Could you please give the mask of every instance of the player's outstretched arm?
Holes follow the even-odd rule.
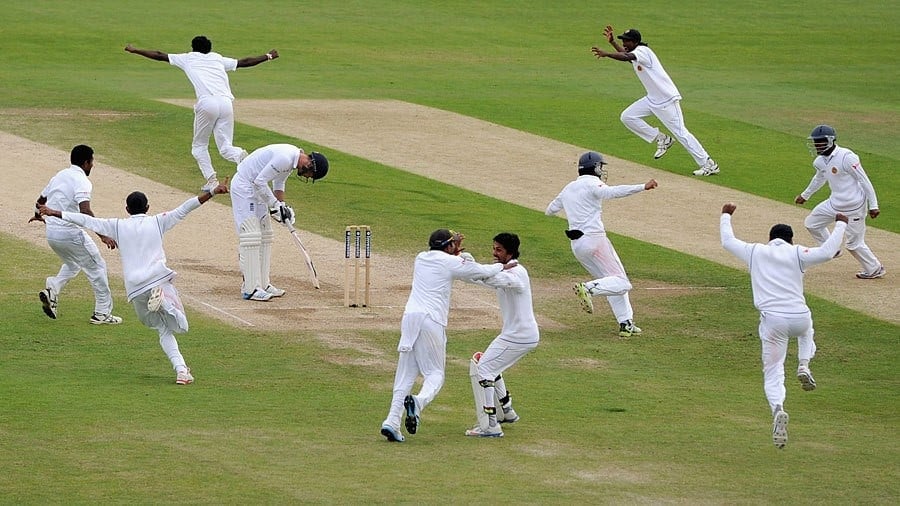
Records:
[[[279,57],[279,53],[275,48],[265,54],[257,56],[246,57],[239,60],[238,59],[237,68],[242,68],[255,66],[261,63],[268,61],[273,60]]]
[[[169,60],[168,54],[157,50],[149,50],[136,48],[130,43],[125,46],[124,50],[127,52],[140,55],[153,60],[160,61],[168,62]]]

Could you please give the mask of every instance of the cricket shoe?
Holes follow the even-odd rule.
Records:
[[[191,373],[189,368],[182,372],[178,372],[176,376],[176,384],[181,385],[185,385],[190,384],[194,382],[194,378]]]
[[[789,415],[783,410],[780,410],[775,413],[773,423],[773,443],[775,447],[781,449],[786,446],[788,438],[787,427],[789,419]]]
[[[509,424],[517,422],[520,418],[512,407],[503,407],[502,410],[503,416],[502,420],[499,420],[499,423],[504,424]]]
[[[380,431],[382,435],[386,437],[388,442],[403,442],[405,438],[404,437],[399,430],[388,424],[383,424]]]
[[[215,188],[218,187],[219,183],[217,177],[214,173],[213,175],[209,177],[207,181],[201,188],[201,192],[207,192],[212,193]]]
[[[39,297],[42,303],[42,308],[45,314],[52,319],[57,319],[57,298],[53,296],[52,290],[50,288],[46,288],[39,293]]]
[[[717,163],[713,160],[709,158],[704,165],[703,165],[698,169],[692,172],[696,176],[708,176],[720,173],[719,172],[719,167]]]
[[[260,301],[268,301],[274,298],[272,294],[264,290],[256,288],[253,292],[249,293],[243,293],[241,297],[245,300]]]
[[[147,308],[149,312],[155,312],[159,311],[162,305],[163,296],[162,291],[160,286],[155,286],[157,287],[152,288],[148,300],[147,304]]]
[[[265,289],[265,291],[272,295],[272,297],[281,297],[286,293],[285,290],[278,288],[271,284],[268,284]]]
[[[110,314],[104,314],[95,312],[89,320],[91,324],[99,325],[104,324],[113,324],[111,325],[119,324],[123,321],[121,317]]]
[[[886,273],[885,268],[881,264],[875,271],[871,273],[859,272],[856,275],[857,278],[862,279],[874,279],[883,277]]]
[[[674,139],[671,137],[662,133],[661,132],[657,138],[657,149],[654,155],[654,159],[658,159],[665,155],[668,150],[674,143]]]
[[[503,437],[504,434],[498,423],[498,425],[484,429],[480,425],[476,425],[472,428],[466,430],[465,435],[471,437],[494,438]]]
[[[589,313],[593,313],[593,307],[592,298],[584,283],[576,283],[573,288],[580,301],[582,307],[585,312]]]
[[[806,391],[811,391],[816,389],[816,383],[808,367],[800,366],[797,371],[797,377],[801,384],[802,389]]]
[[[416,434],[418,428],[419,422],[418,408],[417,407],[415,397],[412,395],[407,395],[404,400],[404,405],[406,416],[404,422],[406,429],[409,434]]]
[[[641,335],[642,330],[634,324],[632,320],[627,320],[624,322],[620,323],[619,334],[620,337],[630,337],[633,335]]]

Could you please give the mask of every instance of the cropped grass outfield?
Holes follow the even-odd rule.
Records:
[[[314,332],[264,333],[234,329],[190,311],[191,331],[180,343],[202,381],[187,389],[173,386],[154,334],[130,318],[119,328],[94,328],[78,320],[49,322],[35,303],[44,278],[59,266],[55,255],[3,235],[0,304],[0,503],[479,503],[896,504],[900,498],[898,328],[811,297],[820,349],[814,367],[821,389],[806,395],[788,378],[791,442],[784,452],[773,449],[761,379],[756,319],[745,273],[619,236],[612,238],[635,281],[724,288],[662,297],[632,294],[646,337],[615,339],[607,313],[585,316],[568,297],[534,303],[568,328],[544,332],[542,345],[507,374],[522,421],[498,441],[474,441],[461,436],[473,417],[465,360],[498,330],[449,331],[447,384],[427,414],[422,432],[402,445],[387,444],[377,432],[390,398],[397,332],[358,332],[345,337],[381,351],[375,363],[362,350],[327,348]],[[898,106],[900,19],[895,2],[720,2],[535,2],[332,1],[94,2],[33,1],[4,5],[0,129],[67,151],[78,142],[93,144],[101,161],[185,190],[195,190],[198,175],[189,151],[192,111],[159,103],[156,98],[193,96],[181,71],[123,53],[125,43],[172,52],[187,51],[193,35],[207,34],[219,53],[241,57],[277,48],[284,57],[275,64],[231,75],[240,98],[390,98],[443,108],[646,164],[648,147],[618,123],[618,113],[642,92],[628,65],[594,61],[587,49],[601,42],[601,26],[639,27],[680,86],[687,125],[725,168],[713,183],[787,202],[806,185],[812,171],[803,138],[820,121],[836,126],[841,143],[859,152],[879,195],[883,214],[870,225],[900,233]],[[572,258],[557,219],[329,150],[335,171],[303,206],[308,229],[339,240],[345,224],[367,220],[380,231],[379,248],[413,256],[431,229],[448,225],[466,232],[472,244],[484,244],[501,228],[524,233],[524,260],[538,283],[558,282],[561,290],[584,273]],[[285,141],[325,149],[238,123],[234,138],[247,147]],[[66,290],[72,313],[91,311],[90,291],[82,276]],[[62,109],[135,113],[117,122],[39,113]],[[651,165],[683,175],[692,163],[682,149]],[[459,161],[477,170],[503,171],[504,167],[484,167],[461,151]],[[110,280],[123,314],[129,315],[118,278]],[[533,170],[571,170],[571,159]],[[359,201],[342,198],[352,188],[368,195]],[[5,207],[25,220],[31,210]],[[788,374],[797,355],[791,346]]]

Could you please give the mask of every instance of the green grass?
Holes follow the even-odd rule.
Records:
[[[624,237],[612,238],[638,288],[631,295],[646,336],[628,340],[616,339],[605,307],[592,317],[579,313],[566,292],[534,303],[541,314],[551,315],[566,328],[544,331],[542,345],[506,375],[523,420],[500,441],[471,441],[460,435],[473,418],[465,361],[497,331],[450,331],[447,384],[425,416],[423,432],[402,445],[387,445],[377,433],[390,396],[397,332],[353,333],[378,352],[327,347],[317,332],[257,333],[236,330],[190,311],[191,332],[178,340],[199,381],[189,388],[176,388],[154,332],[139,325],[123,299],[115,301],[127,323],[98,330],[75,316],[90,312],[89,288],[81,277],[67,287],[63,318],[51,323],[35,307],[34,295],[57,264],[56,256],[2,235],[0,277],[10,289],[0,295],[0,336],[0,503],[472,503],[494,498],[510,503],[896,503],[899,498],[898,328],[811,297],[820,351],[813,365],[820,388],[809,395],[788,378],[791,441],[784,452],[772,448],[759,367],[759,345],[747,274]],[[601,24],[640,28],[679,85],[688,126],[723,166],[723,175],[708,181],[786,202],[805,187],[812,171],[803,140],[813,125],[827,120],[837,128],[841,142],[859,153],[879,193],[883,215],[870,224],[899,233],[897,184],[898,68],[893,64],[900,37],[896,7],[889,2],[816,4],[691,2],[686,8],[655,0],[635,5],[586,5],[582,2],[298,2],[157,3],[152,7],[102,1],[82,3],[42,1],[4,6],[0,129],[69,151],[73,143],[91,143],[101,161],[182,189],[196,188],[197,171],[189,150],[192,111],[156,102],[156,98],[193,96],[180,70],[121,51],[126,43],[180,53],[199,32],[211,37],[218,52],[240,57],[279,48],[281,60],[233,74],[232,85],[239,98],[392,98],[448,109],[685,175],[691,159],[680,149],[652,163],[649,148],[618,122],[619,112],[642,92],[628,65],[592,59],[587,48],[600,42]],[[235,138],[248,147],[288,141],[327,151],[335,169],[322,184],[291,186],[290,193],[309,213],[309,229],[337,239],[345,224],[365,219],[378,228],[380,249],[412,255],[433,228],[450,225],[466,232],[471,248],[486,244],[499,227],[523,234],[523,258],[538,283],[564,283],[583,274],[560,234],[563,221],[271,132],[238,124]],[[659,284],[702,286],[692,291],[653,292],[641,288]],[[370,199],[348,204],[346,194],[359,189]],[[34,195],[27,195],[10,209],[28,208]],[[571,160],[560,160],[559,170],[571,170]],[[90,114],[120,110],[122,117]],[[214,154],[217,167],[234,170]]]

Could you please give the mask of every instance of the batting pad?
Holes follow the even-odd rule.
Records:
[[[257,288],[262,289],[261,282],[261,261],[260,263],[262,235],[260,219],[255,216],[250,216],[243,221],[240,226],[239,239],[239,264],[244,280],[243,293],[252,293]]]
[[[260,270],[260,287],[264,289],[270,285],[270,273],[272,245],[274,233],[269,215],[266,215],[259,219],[261,234],[261,238],[259,254]]]
[[[478,372],[478,361],[482,355],[481,352],[476,352],[470,361],[470,378],[472,387],[475,406],[475,412],[478,425],[484,430],[489,429],[489,418],[488,414],[484,412],[485,398],[484,388],[479,383],[480,380]],[[496,415],[498,423],[505,419],[501,407],[501,403],[495,388],[494,403],[496,410]]]

